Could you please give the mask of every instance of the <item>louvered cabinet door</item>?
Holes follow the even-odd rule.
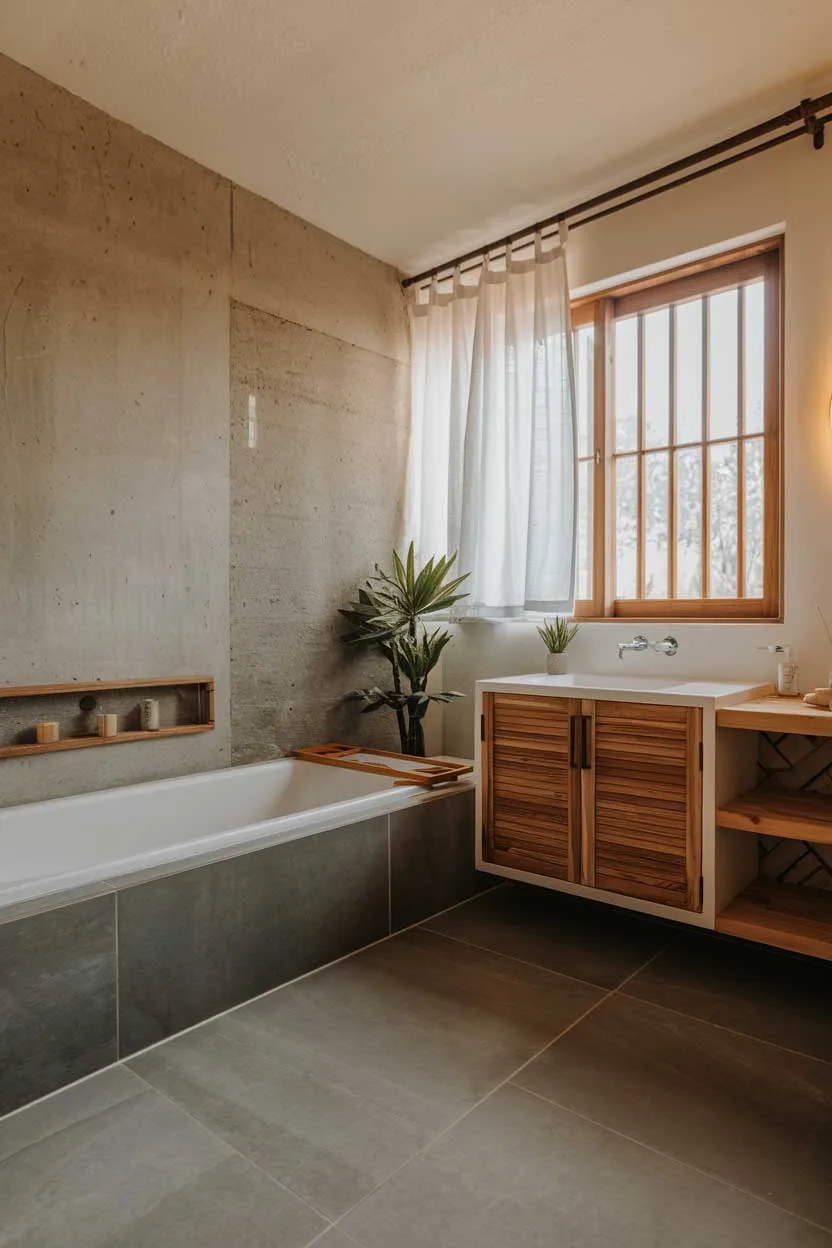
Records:
[[[583,881],[602,889],[684,909],[700,910],[701,832],[701,711],[697,708],[660,706],[600,700],[583,704],[584,714],[589,710],[591,728],[588,767],[582,773],[583,827]]]
[[[580,776],[576,737],[580,701],[574,699],[486,692],[483,697],[483,774],[484,778],[483,853],[487,862],[561,880],[578,880],[580,851]]]

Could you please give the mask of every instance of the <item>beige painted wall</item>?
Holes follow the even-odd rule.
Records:
[[[652,639],[673,632],[681,646],[673,661],[655,654],[626,655],[625,662],[639,673],[771,679],[776,669],[772,657],[755,649],[778,640],[796,645],[803,688],[825,683],[832,657],[814,608],[818,601],[832,621],[832,431],[828,420],[832,387],[832,231],[829,227],[832,198],[832,145],[814,153],[809,139],[800,140],[572,233],[570,237],[570,282],[574,289],[771,227],[785,224],[785,612],[783,625],[652,625],[644,630]],[[444,680],[450,687],[471,693],[476,679],[542,670],[542,646],[531,624],[471,623],[460,627],[457,642],[446,650]],[[570,651],[572,669],[607,673],[619,670],[615,644],[640,630],[629,623],[584,624]],[[468,755],[473,747],[473,712],[470,700],[448,708],[445,715],[445,750]]]
[[[219,766],[230,761],[229,596],[230,458],[230,303],[233,298],[325,336],[343,352],[377,356],[390,363],[373,396],[377,410],[388,384],[391,410],[400,400],[399,372],[408,355],[402,299],[394,271],[220,178],[0,56],[0,684],[14,684],[208,672],[217,679],[217,730],[203,736],[0,762],[0,805]],[[278,563],[283,588],[301,596],[310,571],[285,547],[268,555]],[[257,658],[279,682],[294,660],[267,632]],[[305,364],[308,376],[337,390],[340,366],[334,357],[316,356]],[[376,556],[381,533],[353,526],[355,566]],[[322,464],[307,485],[329,494],[337,464]],[[342,415],[336,401],[327,417],[336,431]],[[395,540],[395,518],[390,509],[385,541]],[[391,453],[395,466],[401,453],[399,433]]]

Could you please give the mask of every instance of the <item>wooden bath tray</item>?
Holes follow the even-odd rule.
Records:
[[[453,763],[446,760],[427,758],[423,759],[401,753],[333,743],[293,750],[291,756],[302,760],[391,777],[396,785],[419,785],[430,788],[440,784],[458,780],[461,776],[472,772],[473,765],[465,763]]]

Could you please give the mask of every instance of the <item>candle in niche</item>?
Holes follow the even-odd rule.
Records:
[[[36,739],[38,744],[47,744],[57,742],[60,738],[60,730],[58,721],[41,721],[36,724]]]
[[[160,727],[160,704],[157,699],[149,698],[141,700],[140,709],[140,719],[141,729],[147,731],[158,731]]]
[[[114,738],[118,733],[118,719],[117,714],[111,713],[97,715],[97,723],[98,735],[103,738]]]

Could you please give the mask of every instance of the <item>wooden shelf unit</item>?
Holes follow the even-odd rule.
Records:
[[[740,894],[716,917],[717,931],[779,948],[832,961],[832,893],[808,887],[781,884],[759,878]]]
[[[774,695],[752,700],[718,710],[716,714],[717,727],[729,727],[775,733],[782,733],[812,736],[832,736],[832,711],[807,705],[801,698],[785,697]]]
[[[832,845],[832,797],[821,793],[770,787],[761,787],[729,802],[717,810],[717,826],[747,831],[760,835]]]
[[[26,686],[0,686],[0,699],[31,699],[65,695],[81,696],[104,692],[127,691],[131,689],[152,690],[191,688],[196,689],[199,719],[192,723],[161,726],[158,730],[123,731],[110,738],[89,734],[66,737],[50,743],[26,742],[0,745],[0,760],[26,757],[48,753],[135,742],[212,731],[214,727],[214,677],[201,675],[197,676],[131,679],[87,682],[78,681]]]

